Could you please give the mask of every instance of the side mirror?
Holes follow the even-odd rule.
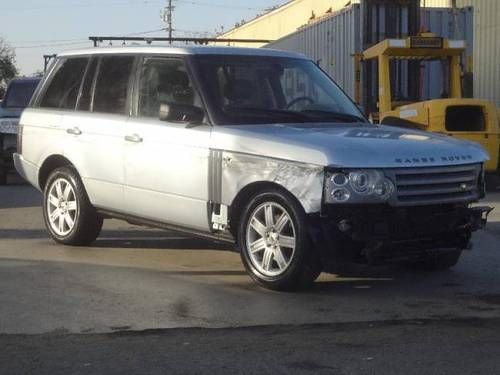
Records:
[[[161,103],[159,111],[159,117],[160,121],[176,122],[187,123],[193,125],[197,125],[202,123],[205,116],[204,112],[201,108],[194,106],[185,104],[169,103]]]

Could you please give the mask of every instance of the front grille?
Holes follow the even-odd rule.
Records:
[[[437,167],[413,168],[404,168],[387,170],[386,174],[395,182],[397,191],[396,197],[393,204],[401,206],[416,205],[441,204],[449,203],[470,202],[478,199],[480,195],[479,184],[479,179],[481,171],[481,164],[470,164],[468,165]]]

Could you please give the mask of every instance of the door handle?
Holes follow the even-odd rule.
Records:
[[[126,135],[125,138],[126,141],[134,143],[141,143],[143,140],[139,135],[135,134],[131,135]]]
[[[68,134],[77,135],[81,135],[82,133],[82,131],[77,127],[72,127],[74,128],[69,128],[66,130]]]

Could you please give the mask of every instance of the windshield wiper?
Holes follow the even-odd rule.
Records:
[[[298,112],[294,111],[277,109],[257,108],[258,107],[225,107],[224,110],[226,112],[232,112],[262,116],[277,115],[282,117],[286,117],[294,119],[300,122],[310,122],[312,121],[311,117],[306,114],[302,112]]]
[[[366,123],[366,119],[360,116],[339,112],[326,110],[314,109],[309,109],[301,111],[301,113],[321,117],[325,116],[326,118],[322,120],[328,120],[332,121],[333,119],[338,121],[349,122],[362,122]]]

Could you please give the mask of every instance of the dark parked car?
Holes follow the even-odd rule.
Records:
[[[12,156],[16,149],[16,139],[18,122],[23,110],[28,105],[40,79],[36,78],[22,78],[12,80],[8,87],[4,98],[0,105],[0,185],[6,184],[8,172],[14,170]]]

